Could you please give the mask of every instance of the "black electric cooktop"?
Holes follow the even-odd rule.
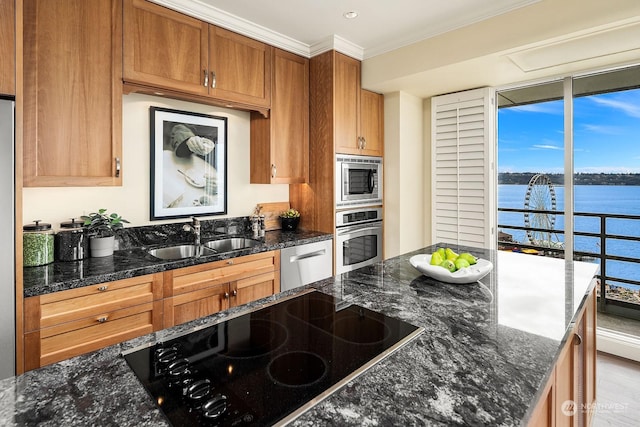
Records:
[[[173,426],[234,426],[286,424],[348,381],[422,332],[421,328],[356,305],[349,305],[328,295],[315,291],[279,302],[205,328],[124,355],[125,359]]]

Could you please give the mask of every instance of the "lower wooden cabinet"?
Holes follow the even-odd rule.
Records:
[[[164,324],[165,328],[200,318],[229,308],[247,303],[271,295],[280,291],[280,251],[272,251],[169,271],[165,272],[164,283]]]
[[[161,329],[162,325],[162,274],[159,273],[42,295],[25,299],[25,369],[29,370],[98,349]]]
[[[561,352],[552,375],[544,389],[543,396],[534,410],[528,426],[533,427],[560,426],[591,426],[595,406],[596,366],[596,296],[594,290],[589,297],[567,342]]]
[[[24,302],[25,321],[24,326],[25,370],[30,370],[153,332],[164,328],[183,323],[280,292],[280,251],[266,252],[111,282],[26,298]]]

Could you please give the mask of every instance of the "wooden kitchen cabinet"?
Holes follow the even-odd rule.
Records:
[[[156,331],[162,328],[163,309],[162,302],[162,272],[112,282],[99,284],[27,298],[24,302],[25,322],[25,370],[33,369]]]
[[[15,57],[16,53],[15,46],[15,0],[0,0],[0,58],[3,58],[0,62],[0,94],[15,95],[15,72],[16,62]]]
[[[271,295],[280,291],[280,251],[271,251],[173,270],[165,272],[164,281],[164,328],[183,323]]]
[[[270,184],[274,183],[283,184],[304,183],[308,182],[309,168],[309,59],[278,49],[274,49],[273,59],[272,102],[269,118],[255,112],[251,112],[250,147],[251,168],[250,173],[250,183]]]
[[[357,60],[336,52],[334,69],[335,87],[335,153],[361,155],[382,156],[383,140],[382,124],[383,118],[383,97],[373,92],[361,89],[361,63]]]
[[[124,90],[145,92],[144,88],[151,88],[150,92],[202,102],[215,99],[222,105],[226,102],[233,106],[254,106],[261,111],[268,109],[271,103],[271,46],[144,0],[124,0],[124,64],[123,79],[126,84],[142,85],[142,87],[129,86]]]
[[[588,298],[574,327],[567,342],[561,351],[553,372],[544,390],[542,397],[533,412],[529,423],[529,427],[590,426],[593,417],[595,408],[596,362],[596,297],[594,289]]]
[[[122,8],[120,0],[58,0],[52,8],[49,0],[24,0],[24,44],[23,51],[24,77],[24,187],[55,186],[82,186],[121,185],[122,131]]]

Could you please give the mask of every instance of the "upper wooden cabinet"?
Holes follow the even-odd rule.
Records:
[[[15,67],[16,63],[15,58],[15,0],[0,0],[0,58],[3,58],[0,62],[0,94],[4,94],[15,95]]]
[[[308,183],[309,163],[309,59],[278,49],[274,49],[274,60],[272,105],[270,116],[266,118],[255,112],[251,114],[251,164],[250,183]]]
[[[383,133],[382,129],[383,113],[383,97],[379,94],[361,89],[361,62],[340,53],[336,53],[334,67],[335,103],[335,149],[337,153],[362,155],[383,156]]]
[[[124,0],[124,66],[123,77],[125,82],[150,87],[170,90],[168,94],[197,101],[206,102],[208,98],[229,102],[231,106],[255,106],[259,109],[269,108],[271,101],[271,46],[223,29],[144,0]],[[205,98],[188,98],[189,94]]]
[[[121,2],[117,0],[57,0],[54,8],[49,0],[24,0],[24,136],[24,187],[122,185],[120,166],[122,145],[122,63]]]

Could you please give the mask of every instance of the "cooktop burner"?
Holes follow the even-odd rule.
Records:
[[[421,328],[356,305],[347,305],[331,296],[314,291],[275,303],[257,310],[152,346],[132,351],[123,356],[173,426],[230,426],[286,424],[350,380],[422,332]]]

